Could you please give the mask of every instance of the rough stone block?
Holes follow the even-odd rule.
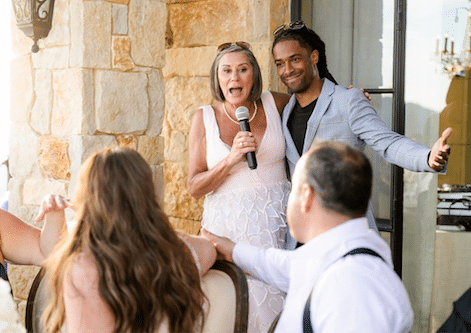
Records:
[[[263,86],[263,90],[268,90],[279,91],[279,83],[281,83],[276,69],[271,51],[271,41],[266,41],[268,42],[254,43],[252,46],[252,50],[259,64],[261,70],[262,76]]]
[[[61,195],[67,197],[67,185],[64,181],[56,180],[52,180],[43,178],[41,179],[27,179],[24,184],[23,191],[23,198],[24,204],[31,205],[40,205],[42,200],[46,195],[51,194],[56,194]]]
[[[277,27],[290,21],[290,1],[286,0],[275,0],[270,2],[271,6],[269,14],[270,16],[270,33],[272,33]],[[271,39],[271,34],[270,37]]]
[[[191,220],[178,218],[174,217],[169,217],[169,220],[175,229],[179,230],[192,235],[198,235],[200,231],[201,227],[201,223],[199,221],[195,221]]]
[[[70,170],[71,178],[69,189],[69,195],[71,195],[76,184],[76,180],[81,166],[84,161],[95,152],[108,147],[117,146],[117,142],[114,136],[106,135],[96,135],[94,136],[71,136],[69,139],[69,154],[71,161],[71,166]]]
[[[112,12],[113,34],[115,35],[126,35],[128,32],[128,6],[126,5],[113,4],[112,8]]]
[[[130,0],[105,0],[105,1],[115,4],[119,4],[126,5],[128,4]]]
[[[17,211],[13,214],[16,216],[21,220],[36,227],[40,228],[42,227],[42,223],[36,224],[34,221],[38,214],[39,210],[37,205],[27,205],[23,204],[23,205],[19,207]]]
[[[38,163],[42,172],[48,177],[57,179],[70,180],[70,160],[68,154],[68,142],[54,137],[47,136],[39,139],[39,144]]]
[[[194,112],[201,106],[210,104],[212,99],[209,89],[209,79],[205,78],[191,78],[189,79],[176,77],[167,81],[166,86],[166,126],[164,129],[163,134],[166,143],[165,148],[165,160],[171,161],[188,163],[188,136]],[[188,98],[187,93],[191,91],[194,98]]]
[[[149,121],[148,128],[146,132],[147,136],[156,136],[160,135],[163,127],[163,122],[165,114],[165,83],[159,70],[152,70],[148,75],[149,103],[150,101],[149,112]]]
[[[200,1],[202,2],[177,3],[168,6],[169,10],[169,32],[167,32],[167,37],[172,39],[167,41],[168,45],[178,48],[187,47],[194,47],[204,45],[218,45],[224,42],[242,40],[247,40],[246,15],[246,11],[238,7],[244,5],[236,1]]]
[[[9,158],[10,168],[10,172],[13,177],[22,178],[32,175],[35,166],[37,161],[38,142],[38,138],[36,135],[32,134],[24,136],[14,135],[17,132],[13,132],[10,141],[10,153]]]
[[[37,53],[32,53],[33,67],[36,68],[59,69],[64,69],[69,67],[70,48],[68,45],[66,46],[47,48],[43,48]]]
[[[258,41],[263,40],[270,40],[272,36],[272,31],[270,31],[270,19],[267,18],[270,16],[270,8],[272,1],[249,1],[245,3],[247,15],[246,19],[248,40],[254,40]],[[264,16],[268,19],[259,19]]]
[[[132,41],[131,50],[131,55],[136,65],[140,66],[158,68],[163,68],[165,61],[165,40],[166,26],[163,22],[167,22],[167,7],[165,3],[146,0],[133,0],[129,5],[129,35]]]
[[[70,63],[71,67],[79,67],[107,69],[111,68],[111,3],[100,1],[87,1],[71,0],[70,4],[71,22],[71,34]]]
[[[28,136],[32,135],[35,136],[38,134],[30,127],[29,123],[21,122],[11,122],[10,131],[10,133],[11,137],[18,136]]]
[[[135,66],[133,61],[130,55],[131,47],[131,41],[129,37],[113,37],[113,68],[115,68],[124,71],[128,71],[132,70]]]
[[[19,300],[17,307],[19,316],[19,319],[20,323],[26,323],[25,322],[25,317],[27,301],[25,300]],[[26,327],[25,330],[24,332],[26,332]],[[17,332],[20,333],[24,333],[22,332]],[[21,324],[23,325],[25,324]]]
[[[9,264],[8,269],[8,273],[14,296],[16,298],[23,300],[27,300],[30,288],[33,281],[39,271],[40,268],[36,266],[22,266],[11,264]]]
[[[45,47],[57,46],[64,45],[70,45],[70,21],[69,0],[55,0],[53,18],[51,30],[46,38],[42,40]]]
[[[138,142],[136,136],[132,135],[119,135],[116,137],[118,144],[118,146],[123,147],[127,147],[132,149],[137,150]]]
[[[93,104],[93,74],[91,70],[74,68],[55,72],[53,74],[53,84],[54,96],[51,129],[52,134],[56,136],[67,136],[73,134],[93,134],[96,130],[94,121]]]
[[[165,98],[166,102],[165,106],[166,110],[166,119],[170,128],[173,129],[179,130],[184,133],[189,133],[189,130],[194,112],[202,106],[211,104],[213,100],[210,91],[209,82],[209,78],[203,78],[199,77],[191,78],[184,78],[176,77],[166,81],[166,94]]]
[[[151,166],[151,168],[153,172],[153,181],[154,183],[157,200],[158,204],[159,203],[160,207],[164,207],[164,183],[163,166],[159,165],[157,166]]]
[[[212,63],[217,54],[217,48],[213,45],[208,47],[182,48],[174,48],[166,50],[166,64],[163,70],[163,74],[166,79],[174,77],[174,76],[187,77],[203,76],[208,77]]]
[[[174,129],[171,133],[170,138],[167,142],[165,149],[165,161],[183,162],[188,163],[188,132],[182,132]]]
[[[34,104],[31,115],[30,126],[41,135],[50,134],[50,127],[53,95],[52,92],[52,71],[45,69],[38,69],[35,73],[35,80],[34,86],[36,98]]]
[[[11,65],[10,88],[10,98],[11,102],[10,113],[10,119],[14,122],[26,122],[29,120],[32,107],[33,95],[33,83],[31,59],[30,55],[26,55],[12,60]]]
[[[166,1],[168,4],[172,4],[185,3],[196,2],[200,2],[205,1],[207,0],[167,0]]]
[[[164,157],[164,138],[160,136],[156,137],[142,136],[139,138],[138,151],[150,165],[159,165],[163,163]]]
[[[11,178],[8,183],[9,196],[8,201],[9,199],[9,204],[8,211],[17,216],[18,213],[22,204],[22,198],[23,182],[21,179],[17,178]]]
[[[147,93],[147,76],[143,73],[126,73],[103,71],[98,71],[95,75],[95,105],[97,126],[97,130],[104,133],[122,134],[131,133],[142,133],[147,129],[149,116],[149,103]]]
[[[176,163],[164,161],[165,201],[165,211],[169,216],[192,220],[201,220],[203,198],[197,201],[191,197],[187,190],[187,165],[183,163]]]

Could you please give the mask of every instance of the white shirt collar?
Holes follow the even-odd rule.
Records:
[[[368,228],[368,222],[366,217],[362,217],[347,221],[316,237],[304,245],[295,250],[295,257],[304,258],[315,253],[317,258],[315,261],[323,264],[321,265],[328,265],[337,260],[350,251],[356,248],[363,247],[367,247],[376,252],[392,267],[391,252],[388,244],[379,236],[377,232]]]

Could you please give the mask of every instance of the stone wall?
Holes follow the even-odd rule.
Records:
[[[159,199],[176,228],[195,234],[199,231],[203,200],[196,201],[189,196],[186,187],[188,168],[188,135],[193,113],[198,107],[212,102],[209,87],[209,70],[219,44],[229,41],[245,40],[250,43],[262,69],[264,89],[277,90],[282,88],[275,71],[270,51],[271,33],[277,26],[289,20],[289,0],[100,0],[56,0],[52,30],[47,38],[39,42],[40,51],[33,55],[30,50],[32,42],[17,28],[12,16],[12,32],[13,46],[16,56],[11,65],[11,114],[12,126],[10,146],[10,211],[30,224],[36,215],[41,198],[50,192],[67,196],[71,194],[81,163],[96,150],[112,145],[128,146],[137,149],[146,159],[154,170]],[[37,267],[9,266],[9,273],[15,296],[19,301],[20,312],[24,314],[25,302]]]
[[[16,56],[11,65],[11,119],[13,123],[10,145],[10,167],[12,178],[9,184],[10,194],[10,211],[25,221],[32,222],[37,213],[41,198],[50,192],[69,196],[73,190],[78,171],[82,162],[95,151],[113,145],[129,146],[138,150],[153,168],[159,201],[163,203],[163,182],[164,138],[161,134],[163,128],[165,87],[162,72],[165,61],[165,36],[167,16],[166,1],[144,0],[112,0],[102,1],[56,0],[52,30],[47,38],[39,42],[40,51],[33,55],[30,50],[32,42],[16,26],[13,17],[12,28],[13,46]],[[36,267],[22,267],[9,265],[9,273],[15,297],[20,300],[20,309],[23,314],[30,283],[36,272]]]

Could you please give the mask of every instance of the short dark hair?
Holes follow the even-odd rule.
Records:
[[[343,143],[331,141],[316,141],[306,155],[306,160],[301,175],[301,183],[307,183],[321,196],[323,207],[331,211],[352,217],[360,217],[366,214],[371,193],[372,187],[372,167],[367,157],[361,151]]]
[[[210,87],[212,96],[218,101],[225,102],[225,98],[220,86],[218,79],[218,67],[221,59],[225,54],[233,52],[240,52],[248,56],[249,61],[252,66],[253,70],[253,86],[250,94],[248,98],[251,101],[257,101],[261,97],[263,86],[262,76],[260,68],[258,63],[255,57],[251,51],[242,47],[238,45],[234,44],[226,48],[218,53],[211,67],[210,74]]]
[[[337,84],[336,80],[332,76],[327,68],[327,63],[325,47],[325,43],[321,40],[320,36],[311,29],[304,25],[302,28],[297,29],[293,29],[289,28],[281,31],[275,36],[272,46],[272,54],[274,49],[274,48],[279,42],[292,40],[296,41],[311,54],[313,50],[317,50],[319,54],[319,60],[317,64],[317,68],[321,79],[326,77],[331,81]]]

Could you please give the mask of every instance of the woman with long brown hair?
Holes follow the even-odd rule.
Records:
[[[215,260],[216,254],[211,244],[202,238],[189,236],[179,237],[157,202],[150,167],[136,150],[125,148],[109,148],[96,153],[86,160],[81,170],[73,201],[76,225],[71,235],[51,257],[48,263],[52,293],[52,297],[44,315],[47,331],[58,332],[65,323],[69,332],[195,332],[203,323],[203,310],[204,296],[200,284],[200,274],[208,270]]]

